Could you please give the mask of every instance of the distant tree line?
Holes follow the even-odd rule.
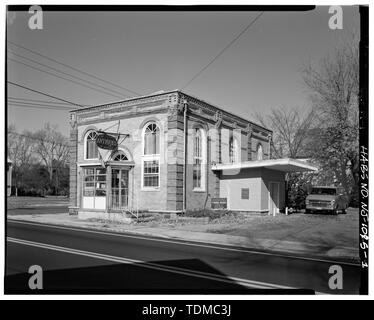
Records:
[[[298,173],[288,174],[288,201],[291,206],[299,206],[303,204],[309,187],[313,185],[333,185],[343,187],[350,198],[351,205],[355,207],[358,203],[359,147],[359,49],[357,37],[353,38],[337,48],[333,54],[328,56],[316,63],[310,62],[304,65],[302,72],[303,81],[310,94],[310,106],[306,106],[305,109],[280,107],[272,110],[267,116],[256,114],[256,118],[264,125],[273,130],[272,153],[274,158],[290,157],[307,159],[319,167],[318,172]]]
[[[12,195],[25,196],[65,195],[67,195],[69,186],[68,139],[59,132],[56,126],[46,123],[43,128],[34,132],[26,130],[19,133],[14,125],[8,126],[7,156],[13,162],[12,181]]]

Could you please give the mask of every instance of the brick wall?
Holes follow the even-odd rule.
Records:
[[[77,205],[78,207],[77,198],[77,185],[78,187],[77,178],[77,171],[78,149],[77,151],[78,143],[77,145],[78,139],[78,130],[76,121],[75,114],[70,114],[71,127],[70,131],[69,152],[69,161],[70,165],[69,180],[69,195],[70,201],[69,214],[77,214]]]
[[[167,114],[165,111],[162,113],[154,113],[147,115],[135,115],[128,118],[121,119],[119,130],[120,133],[127,133],[131,135],[124,140],[120,139],[119,149],[124,151],[127,156],[136,164],[129,172],[129,182],[130,186],[129,197],[129,201],[134,209],[145,210],[167,210],[167,177],[168,173],[167,152],[166,144],[169,136],[167,129]],[[141,171],[143,151],[142,136],[142,129],[148,121],[156,121],[160,127],[160,186],[158,190],[145,190],[141,188],[142,171]],[[78,126],[78,153],[77,158],[78,162],[98,162],[98,160],[84,160],[84,140],[85,132],[90,129],[103,129],[111,127],[111,131],[117,131],[118,120],[103,119],[102,121],[96,123],[82,124]],[[109,160],[111,151],[107,151],[101,150],[101,154],[105,160]],[[75,183],[73,180],[72,187],[74,188]]]
[[[167,210],[172,211],[183,211],[183,175],[184,165],[183,167],[184,159],[184,133],[183,112],[183,108],[178,108],[178,106],[174,106],[169,115],[167,121]]]

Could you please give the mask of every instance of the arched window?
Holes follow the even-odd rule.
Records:
[[[258,144],[257,149],[257,160],[263,160],[263,148],[261,144]]]
[[[96,131],[92,130],[86,134],[85,143],[85,159],[97,159],[98,157],[98,148],[96,142],[97,135]]]
[[[229,159],[230,163],[238,163],[239,161],[239,153],[238,142],[236,138],[232,137],[231,136],[229,143]]]
[[[128,160],[127,156],[121,151],[117,152],[113,157],[113,161],[124,161]]]
[[[159,151],[160,145],[160,132],[159,128],[156,123],[150,123],[145,127],[144,136],[144,155],[150,155],[158,154],[161,152]]]
[[[193,190],[205,190],[205,171],[203,166],[206,162],[206,153],[205,155],[206,145],[205,147],[206,140],[204,131],[200,128],[196,128],[194,131],[194,142],[193,165]]]
[[[143,132],[143,136],[144,154],[142,158],[142,190],[159,190],[160,184],[160,130],[156,123],[151,122],[146,124]]]

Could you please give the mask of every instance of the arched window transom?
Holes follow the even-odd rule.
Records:
[[[118,153],[114,155],[113,160],[114,161],[124,161],[128,160],[127,156],[122,152],[118,152]]]
[[[144,155],[150,155],[159,154],[160,153],[159,148],[160,150],[160,132],[159,128],[156,123],[151,123],[146,126],[144,133]]]

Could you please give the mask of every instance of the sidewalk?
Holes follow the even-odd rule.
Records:
[[[268,239],[253,239],[248,237],[198,231],[184,230],[181,228],[152,227],[144,225],[109,223],[95,221],[79,220],[77,216],[72,216],[65,213],[60,214],[26,215],[8,216],[8,220],[14,220],[50,224],[54,225],[74,227],[105,231],[124,233],[130,233],[138,235],[144,235],[172,239],[192,241],[200,242],[206,244],[212,244],[227,245],[246,248],[266,252],[294,255],[311,258],[331,260],[340,262],[359,263],[359,248],[339,246],[334,247],[303,242]]]

